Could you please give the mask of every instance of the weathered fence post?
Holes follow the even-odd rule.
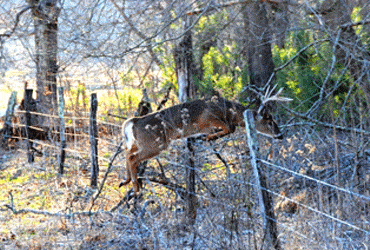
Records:
[[[253,112],[247,109],[244,113],[244,117],[246,126],[246,130],[251,159],[251,163],[253,168],[254,175],[255,177],[261,212],[263,220],[263,228],[266,241],[267,239],[267,244],[271,244],[277,250],[281,249],[280,244],[278,238],[277,228],[273,205],[273,200],[271,195],[268,191],[269,189],[264,172],[261,169],[261,165],[258,159],[260,159],[259,148],[257,137],[257,133],[255,128]]]
[[[32,133],[30,128],[31,124],[31,112],[30,114],[31,107],[31,103],[32,99],[33,89],[25,89],[24,100],[24,104],[26,112],[25,115],[26,124],[25,128],[27,140],[27,158],[29,163],[35,162],[34,161],[33,142],[31,139],[32,137],[31,133]]]
[[[93,187],[97,187],[98,181],[97,183],[99,171],[98,160],[98,143],[97,138],[98,136],[97,123],[96,119],[97,115],[97,106],[98,108],[97,94],[92,92],[91,96],[90,119],[89,129],[89,133],[91,152],[91,186]]]
[[[58,92],[57,92],[58,90],[57,85],[54,83],[52,84],[51,85],[52,99],[53,109],[52,113],[55,115],[57,113],[58,99]]]
[[[58,106],[58,88],[56,83],[52,83],[51,85],[52,101],[52,115],[55,116],[59,113]],[[53,118],[49,118],[50,124],[50,130],[57,131],[59,126],[55,119]],[[55,140],[57,135],[57,133],[50,133],[49,135],[52,140]]]
[[[58,169],[59,174],[64,174],[65,151],[66,144],[65,133],[65,129],[64,110],[65,103],[64,100],[64,91],[63,87],[59,87],[58,90],[59,107],[58,111],[60,123],[59,125],[60,145],[60,154],[58,159],[59,171]]]
[[[8,145],[7,144],[8,139],[12,136],[13,131],[12,122],[12,118],[14,113],[14,109],[16,102],[17,91],[13,91],[11,94],[11,95],[8,102],[8,106],[6,111],[5,122],[3,132],[4,130],[3,137],[3,141],[4,145]]]
[[[187,147],[189,151],[188,153],[189,155],[189,165],[186,169],[186,189],[187,193],[186,212],[187,224],[192,225],[194,225],[196,220],[197,214],[196,208],[197,200],[196,192],[195,187],[195,166],[194,161],[195,155],[193,146],[195,142],[195,138],[187,138]]]

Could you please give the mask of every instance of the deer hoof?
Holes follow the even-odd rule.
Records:
[[[130,182],[130,179],[126,179],[128,180],[123,181],[119,184],[119,188],[126,185]]]

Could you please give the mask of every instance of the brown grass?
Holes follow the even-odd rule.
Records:
[[[198,204],[196,225],[185,226],[184,202],[173,192],[155,183],[146,183],[141,200],[135,203],[131,201],[114,212],[109,212],[124,196],[130,187],[118,188],[118,184],[124,177],[124,153],[118,157],[103,189],[92,210],[93,214],[88,216],[77,213],[89,211],[92,197],[97,192],[89,187],[89,139],[68,142],[66,175],[57,176],[57,159],[58,149],[42,146],[43,155],[32,164],[27,163],[24,143],[20,142],[13,151],[0,151],[0,249],[180,249],[184,248],[205,249],[258,249],[262,243],[261,219],[246,148],[242,131],[230,137],[197,147],[197,186]],[[261,137],[261,152],[263,156],[272,157],[271,161],[285,169],[309,176],[363,196],[355,196],[280,169],[266,167],[269,183],[275,199],[275,210],[278,222],[280,240],[284,249],[364,249],[369,246],[370,235],[365,233],[370,231],[369,200],[362,197],[369,197],[370,177],[367,148],[360,157],[353,146],[354,138],[347,138],[346,134],[337,133],[340,175],[337,176],[334,147],[335,141],[330,133],[313,133],[304,130],[296,131],[280,142],[268,142]],[[166,177],[176,184],[183,185],[187,155],[183,143],[178,142],[158,158],[165,169]],[[100,183],[105,172],[110,158],[115,152],[119,136],[111,134],[104,137],[99,143]],[[228,164],[231,176],[226,176],[226,166],[213,154],[211,149],[219,150]],[[151,160],[146,173],[159,172],[157,160]],[[358,168],[359,174],[352,174],[355,164]],[[23,213],[13,214],[22,209],[26,209]],[[12,204],[15,211],[8,209]],[[155,202],[146,204],[149,199]],[[36,214],[40,211],[45,214]]]

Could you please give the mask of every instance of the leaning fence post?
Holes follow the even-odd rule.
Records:
[[[261,169],[261,165],[258,159],[260,159],[259,148],[257,137],[257,133],[255,128],[253,111],[247,110],[244,113],[249,150],[250,150],[251,163],[255,177],[261,212],[263,220],[263,227],[265,238],[275,249],[281,249],[278,238],[276,221],[273,206],[273,202],[272,198],[271,193],[268,192],[269,188],[266,181],[266,177],[264,173]]]
[[[91,97],[90,118],[89,130],[89,134],[91,150],[91,186],[93,187],[97,187],[97,183],[99,171],[98,160],[98,143],[97,139],[98,135],[97,128],[97,122],[96,120],[98,103],[97,98],[97,94],[92,92]]]
[[[8,102],[8,106],[6,112],[5,120],[3,137],[3,141],[4,145],[7,144],[8,139],[12,136],[13,129],[12,126],[12,118],[14,113],[14,109],[16,102],[17,91],[13,91],[11,94],[11,95]]]
[[[64,100],[64,95],[63,91],[64,91],[63,87],[58,87],[58,91],[59,107],[58,111],[60,123],[59,127],[60,143],[60,154],[58,159],[59,171],[58,169],[59,174],[64,174],[65,151],[66,144],[65,133],[65,129],[64,110],[65,103]]]

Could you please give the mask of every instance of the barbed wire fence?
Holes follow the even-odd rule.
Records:
[[[287,123],[286,139],[278,142],[259,137],[261,156],[257,160],[266,176],[270,188],[260,188],[254,179],[245,130],[214,142],[197,142],[195,151],[197,212],[197,219],[192,228],[184,226],[184,207],[183,196],[188,153],[181,140],[150,162],[143,177],[145,187],[141,201],[129,200],[130,186],[118,188],[120,181],[125,178],[125,154],[120,152],[122,120],[108,118],[99,104],[97,121],[98,133],[98,163],[100,168],[97,188],[90,188],[91,169],[88,102],[81,108],[75,95],[79,80],[98,93],[103,88],[125,89],[129,86],[143,87],[149,78],[153,86],[152,96],[158,95],[158,88],[165,79],[152,63],[160,64],[162,49],[170,51],[173,44],[168,42],[178,40],[184,32],[177,21],[195,5],[199,6],[198,12],[204,10],[219,11],[222,4],[230,1],[208,1],[161,1],[127,1],[119,7],[114,1],[66,2],[60,17],[60,69],[58,86],[64,86],[72,104],[65,109],[66,137],[65,174],[58,175],[60,148],[59,132],[35,126],[29,127],[44,133],[49,140],[31,139],[36,157],[33,163],[27,163],[26,135],[12,135],[12,150],[1,153],[0,162],[0,189],[1,197],[10,197],[0,201],[0,239],[0,249],[12,244],[10,248],[70,248],[91,249],[95,248],[202,249],[269,249],[264,233],[264,218],[276,222],[279,240],[283,249],[370,249],[370,209],[370,155],[366,106],[359,96],[354,94],[362,83],[368,83],[368,54],[354,51],[362,47],[353,33],[344,42],[339,39],[351,26],[355,27],[358,37],[366,36],[369,30],[369,4],[365,1],[347,1],[349,5],[362,2],[352,14],[359,20],[347,23],[340,23],[331,29],[324,23],[330,23],[323,12],[338,13],[331,21],[340,20],[346,16],[341,3],[323,9],[333,1],[321,2],[309,1],[275,10],[275,2],[268,8],[290,22],[291,26],[283,26],[281,20],[270,23],[277,29],[285,27],[287,31],[312,32],[313,40],[305,43],[301,33],[290,34],[286,41],[302,43],[296,52],[285,52],[289,58],[280,62],[274,74],[287,67],[298,68],[293,62],[303,54],[308,58],[316,54],[308,51],[312,46],[316,51],[327,50],[324,45],[329,42],[334,54],[331,61],[325,56],[297,70],[312,69],[323,73],[311,79],[301,79],[314,85],[320,90],[313,95],[311,89],[297,88],[302,91],[288,121],[284,118],[280,123]],[[25,80],[36,87],[33,46],[33,16],[26,11],[28,1],[2,1],[2,34],[14,34],[0,41],[2,76],[0,82],[6,91],[23,88],[22,84]],[[200,36],[196,42],[200,46],[215,36],[221,45],[231,41],[243,44],[243,18],[239,7],[228,7],[230,18],[219,25],[234,28],[218,30]],[[332,118],[324,117],[319,109],[329,102],[334,92],[342,92],[343,106],[338,108],[339,115]],[[275,218],[263,215],[257,193],[258,188],[268,192],[273,198]],[[352,62],[365,62],[352,82],[346,83]],[[336,63],[341,60],[348,62],[333,79]],[[46,115],[52,127],[57,127],[60,116]],[[284,41],[285,30],[278,30],[275,39]],[[13,126],[22,130],[26,125],[21,121],[13,121]],[[334,52],[347,52],[345,60]],[[307,105],[307,113],[299,113],[300,107]],[[29,112],[31,116],[45,116],[38,112]],[[26,112],[17,110],[15,116],[22,116]],[[241,49],[235,52],[239,61]],[[122,6],[127,11],[120,16]],[[236,63],[241,69],[245,63]],[[315,68],[320,61],[326,63]],[[288,77],[293,83],[299,81]]]
[[[104,245],[115,244],[122,246],[141,244],[159,249],[163,247],[190,246],[198,249],[203,248],[225,247],[229,249],[250,248],[260,246],[269,248],[263,232],[263,216],[259,208],[261,203],[257,198],[256,191],[259,187],[254,180],[250,164],[245,133],[235,134],[228,138],[210,143],[196,143],[196,175],[197,189],[195,194],[198,200],[197,220],[193,228],[185,230],[181,227],[182,221],[183,202],[176,193],[183,192],[182,185],[185,181],[186,154],[182,140],[169,148],[169,153],[161,154],[154,162],[157,167],[148,166],[144,179],[146,196],[140,202],[129,203],[125,194],[130,189],[118,190],[119,179],[124,178],[124,153],[117,155],[121,140],[121,122],[114,122],[97,119],[99,135],[98,140],[98,159],[100,170],[99,182],[102,195],[96,195],[96,189],[90,189],[87,181],[90,177],[90,155],[88,127],[89,114],[75,116],[71,111],[65,118],[72,132],[67,132],[66,163],[66,177],[58,183],[58,188],[68,187],[72,195],[68,201],[51,209],[33,209],[24,204],[10,191],[10,199],[1,203],[1,212],[10,211],[14,214],[35,214],[55,218],[58,222],[61,217],[79,225],[74,231],[77,236],[73,239],[55,241],[61,246],[73,245],[86,239],[86,232],[82,229],[87,217],[90,218],[90,229],[98,235],[108,236],[93,226],[106,216],[113,218],[107,232],[113,233],[108,239],[118,238],[114,241],[104,241]],[[370,152],[363,144],[363,155],[357,155],[348,149],[338,165],[335,161],[335,139],[322,141],[315,139],[321,136],[320,132],[302,128],[299,133],[289,134],[283,142],[270,141],[261,143],[261,155],[267,155],[256,160],[261,163],[261,171],[266,174],[270,188],[264,190],[272,196],[276,218],[265,218],[276,223],[279,240],[283,249],[293,249],[289,246],[300,244],[301,249],[368,249],[370,240],[369,204],[370,206],[368,160]],[[32,140],[42,147],[39,162],[31,164],[31,168],[36,166],[44,172],[57,172],[60,143],[57,139],[53,141]],[[153,177],[157,177],[164,174],[169,183],[164,185],[174,184],[171,189],[159,189]],[[353,141],[342,141],[340,146],[353,149]],[[13,136],[13,139],[26,140],[25,136]],[[12,125],[21,128],[26,125],[18,122]],[[47,115],[51,119],[59,120],[59,116]],[[94,245],[97,241],[91,239],[86,244]],[[15,115],[24,114],[25,111],[16,111]],[[42,115],[35,111],[30,115]],[[325,158],[325,154],[331,154],[331,158]],[[27,153],[21,146],[21,152]],[[60,197],[55,195],[55,202]]]

